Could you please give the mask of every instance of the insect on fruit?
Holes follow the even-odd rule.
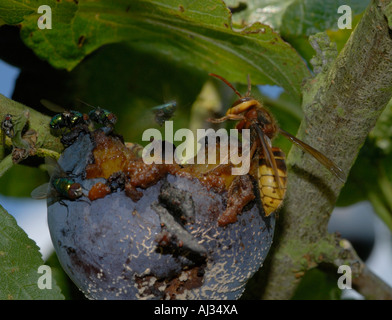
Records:
[[[82,191],[81,186],[79,183],[75,183],[73,180],[66,177],[61,177],[53,180],[52,184],[56,190],[62,196],[67,198],[71,200],[74,200],[82,196]]]
[[[101,107],[96,107],[95,109],[90,111],[89,114],[89,118],[93,121],[97,123],[106,127],[109,126],[114,126],[117,121],[117,118],[114,113],[111,112],[105,109],[99,108]]]
[[[72,130],[77,126],[86,124],[87,126],[89,121],[87,115],[75,110],[67,110],[47,100],[43,99],[42,98],[41,103],[48,109],[55,112],[61,112],[53,116],[49,124],[50,128],[56,132],[62,131],[64,129],[68,129]]]
[[[83,195],[83,192],[80,184],[74,181],[66,175],[66,174],[53,158],[47,157],[45,160],[48,171],[51,177],[51,181],[50,182],[52,186],[57,193],[57,197],[58,196],[71,200],[75,200],[79,198]],[[44,199],[48,197],[49,183],[46,183],[34,189],[31,193],[31,197],[35,199]]]
[[[209,119],[210,122],[219,123],[228,120],[234,120],[239,121],[236,126],[237,130],[246,129],[251,129],[251,141],[250,156],[252,160],[252,166],[256,166],[258,186],[262,205],[266,216],[277,210],[281,205],[286,191],[287,173],[284,154],[280,148],[272,147],[271,141],[278,132],[287,138],[298,147],[311,155],[322,164],[341,181],[345,182],[345,174],[337,165],[320,152],[277,126],[276,122],[272,116],[262,105],[259,101],[250,96],[251,90],[251,85],[249,75],[248,78],[248,90],[245,96],[241,95],[227,80],[220,76],[215,74],[209,74],[225,82],[239,97],[227,111],[224,117],[217,119]]]
[[[87,120],[86,115],[74,110],[68,110],[70,111],[65,111],[62,113],[56,115],[51,119],[50,124],[50,128],[56,130],[62,129],[65,128],[72,129],[78,125],[80,124],[84,124]]]
[[[77,99],[79,102],[93,109],[88,113],[88,115],[89,119],[95,123],[105,128],[107,128],[107,133],[112,131],[117,121],[117,117],[115,114],[108,110],[104,109],[100,107],[96,107],[86,102],[79,99]]]

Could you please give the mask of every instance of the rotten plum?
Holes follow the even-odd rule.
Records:
[[[183,168],[177,165],[147,165],[117,138],[97,132],[91,133],[82,133],[74,143],[68,147],[59,159],[59,163],[85,191],[98,195],[91,200],[84,195],[76,201],[48,199],[48,223],[55,250],[65,271],[89,299],[236,299],[240,297],[248,280],[261,266],[271,246],[275,222],[274,214],[268,217],[260,215],[257,203],[253,200],[247,177],[239,178],[232,188],[225,188],[226,173],[220,176],[216,169],[212,176],[202,180],[202,171],[194,167]],[[229,203],[234,203],[237,221],[221,224],[219,220]],[[136,200],[129,194],[137,194]],[[109,179],[115,188],[110,188]]]

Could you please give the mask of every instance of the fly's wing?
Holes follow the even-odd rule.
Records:
[[[50,177],[58,177],[63,176],[63,172],[61,168],[55,159],[50,157],[45,157],[45,168],[48,172]],[[49,183],[46,183],[38,187],[31,192],[31,197],[34,199],[44,199],[48,197],[49,187]]]
[[[177,107],[176,101],[172,100],[174,101],[170,101],[167,103],[153,107],[152,108],[152,109],[154,112],[160,110],[166,111],[169,114],[173,114],[175,111]]]
[[[34,199],[46,199],[48,194],[49,184],[50,183],[45,183],[34,189],[31,193],[31,197]]]
[[[64,172],[63,171],[55,159],[51,157],[45,157],[45,167],[51,177],[62,177],[64,176]]]
[[[310,146],[304,142],[298,139],[294,136],[287,132],[282,129],[279,128],[279,132],[293,143],[302,150],[310,154],[323,165],[332,173],[342,182],[344,183],[346,178],[346,176],[342,169],[340,168],[332,161],[323,154],[317,150]]]
[[[78,98],[76,98],[77,101],[86,106],[93,109],[97,109],[98,108]]]
[[[41,99],[40,101],[42,105],[46,107],[49,110],[57,113],[61,113],[65,111],[66,110],[62,107],[50,101],[45,99]]]

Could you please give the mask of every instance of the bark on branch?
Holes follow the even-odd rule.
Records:
[[[392,32],[388,25],[388,10],[392,2],[379,0],[371,2],[364,15],[345,46],[336,59],[325,59],[319,74],[305,83],[303,91],[303,108],[305,115],[298,132],[297,137],[321,151],[334,161],[348,174],[368,134],[375,124],[379,116],[392,96]],[[302,274],[307,270],[323,262],[329,262],[340,255],[342,249],[337,243],[336,237],[327,233],[327,225],[339,193],[343,185],[313,158],[294,147],[289,154],[287,161],[289,168],[287,196],[283,210],[279,215],[278,231],[275,237],[275,246],[267,279],[267,283],[262,298],[267,299],[289,299],[295,290]],[[367,267],[358,274],[359,279],[366,278]],[[392,293],[387,285],[382,291]],[[380,294],[378,298],[385,298],[386,294]],[[367,287],[359,284],[358,289]]]
[[[359,292],[367,299],[375,299],[392,300],[392,289],[381,279],[371,271],[359,257],[350,243],[346,239],[339,242],[340,254],[332,261],[329,262],[337,267],[336,268],[344,264],[350,263],[353,275],[352,284],[353,288]]]

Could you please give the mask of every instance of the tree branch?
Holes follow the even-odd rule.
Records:
[[[28,116],[29,128],[34,129],[37,133],[37,141],[35,146],[38,148],[42,148],[54,151],[55,152],[62,152],[63,148],[59,138],[52,135],[49,127],[50,117],[47,116],[33,109],[23,105],[4,96],[0,94],[0,115],[4,116],[7,113],[11,114],[14,118],[20,116],[26,111],[28,111]],[[1,117],[0,121],[2,121]]]
[[[391,31],[388,26],[388,16],[386,12],[392,1],[372,1],[344,48],[336,59],[325,59],[321,71],[315,78],[308,80],[303,89],[303,108],[305,115],[297,135],[300,139],[321,151],[334,161],[348,174],[368,134],[375,124],[379,116],[392,96],[392,48]],[[262,298],[269,299],[289,299],[295,290],[299,281],[299,277],[307,270],[319,264],[327,257],[339,255],[335,236],[327,234],[327,227],[331,213],[343,184],[312,158],[312,157],[293,147],[286,160],[289,167],[287,194],[283,210],[279,216],[277,233],[275,237],[276,241],[266,285]],[[365,279],[369,271],[365,267],[358,279]],[[318,45],[326,47],[319,39]],[[367,287],[363,285],[357,285],[359,289]]]
[[[353,288],[359,292],[367,299],[375,299],[392,300],[392,288],[388,286],[385,282],[372,272],[359,257],[352,246],[350,242],[346,240],[339,241],[340,252],[336,258],[330,257],[335,260],[330,262],[337,268],[342,265],[349,265],[351,268],[353,277],[352,282]]]
[[[0,121],[2,121],[5,114],[12,114],[13,128],[15,133],[11,140],[7,137],[4,143],[8,146],[12,146],[13,152],[3,159],[4,155],[5,146],[1,146],[2,148],[0,163],[0,177],[16,163],[22,160],[27,156],[34,155],[41,157],[49,156],[57,158],[62,151],[63,147],[58,137],[53,136],[50,132],[49,123],[51,119],[47,116],[42,114],[31,108],[27,107],[0,94]],[[21,157],[17,157],[18,151],[14,157],[14,151],[17,149],[25,151]],[[33,130],[26,131],[26,127]]]

